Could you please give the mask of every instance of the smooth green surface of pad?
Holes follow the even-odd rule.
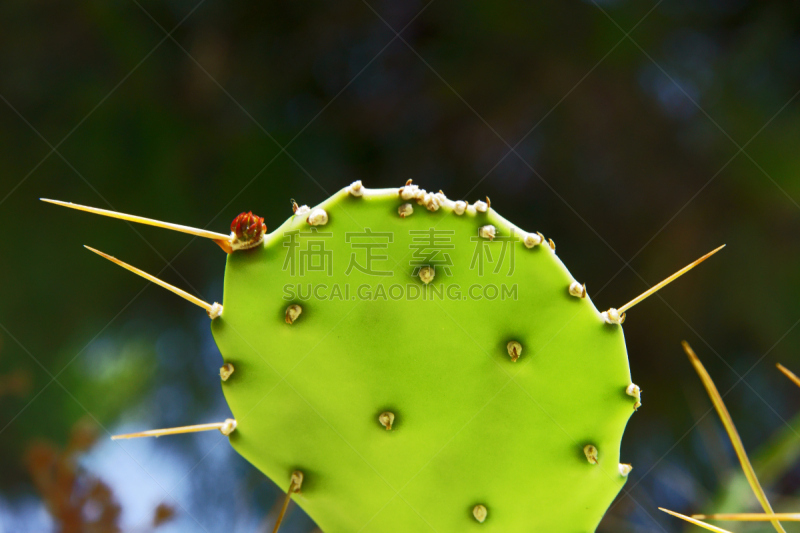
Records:
[[[301,493],[294,497],[325,533],[493,532],[591,533],[624,483],[618,469],[620,441],[635,400],[624,393],[631,381],[622,327],[605,323],[589,298],[572,297],[567,290],[573,278],[547,244],[526,248],[519,230],[492,210],[456,215],[448,204],[433,213],[412,199],[414,214],[402,219],[396,210],[403,203],[396,189],[369,191],[357,198],[344,189],[320,205],[330,217],[314,237],[300,237],[298,249],[286,245],[288,231],[312,232],[305,216],[293,216],[256,248],[228,255],[222,316],[212,321],[212,331],[225,360],[235,366],[235,373],[221,386],[239,426],[229,438],[235,449],[286,491],[293,469],[306,474]],[[450,275],[438,264],[435,279],[426,287],[414,273],[415,249],[422,237],[408,232],[432,229],[448,240],[436,259],[450,255]],[[366,252],[353,243],[383,243],[371,253],[389,258],[372,262],[373,269],[391,272],[388,276],[367,275],[355,268],[346,276],[352,255],[363,266]],[[511,339],[520,342],[524,351],[517,362],[512,362],[505,346]],[[378,415],[389,410],[397,416],[392,432],[379,425]],[[292,325],[284,321],[285,309],[295,303],[304,310]],[[582,450],[587,443],[599,448],[599,463],[590,465]],[[324,242],[325,255],[299,256],[312,242]],[[479,228],[490,223],[498,228],[495,240],[479,239]],[[471,514],[476,503],[486,505],[489,517],[481,524]],[[316,264],[332,270],[299,270],[299,262],[312,256]],[[476,246],[485,246],[483,276],[474,261]],[[384,237],[346,237],[366,232],[392,234],[391,244]],[[298,253],[294,273],[286,255]]]

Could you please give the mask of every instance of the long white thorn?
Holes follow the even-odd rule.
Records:
[[[706,254],[685,267],[678,271],[659,283],[624,305],[617,310],[621,314],[635,305],[653,294],[665,286],[689,271],[725,247],[727,245],[723,244],[714,250]]]
[[[603,320],[607,323],[621,325],[625,320],[625,311],[647,298],[665,286],[683,275],[719,251],[727,245],[723,245],[708,253],[657,284],[627,303],[618,309],[612,308],[602,313]]]
[[[711,531],[718,533],[731,533],[730,531],[711,525],[701,521],[676,512],[663,508],[659,507],[659,510],[705,529]]]
[[[212,423],[161,429],[150,430],[139,432],[112,436],[111,439],[115,440],[148,437],[160,437],[162,436],[218,430],[224,435],[230,435],[237,426],[235,419],[227,419],[223,422]]]
[[[178,295],[192,303],[206,310],[206,311],[212,319],[220,315],[222,311],[222,307],[219,303],[210,304],[192,295],[187,292],[157,278],[156,277],[126,263],[114,257],[86,245],[84,245],[85,248],[142,277]]]
[[[170,223],[144,217],[122,213],[114,211],[86,206],[62,201],[44,198],[40,198],[41,201],[73,209],[118,219],[172,230],[218,241],[230,242],[231,236],[223,234],[178,224]]]
[[[800,521],[800,513],[776,513],[772,514],[760,513],[716,513],[718,514],[700,515],[692,515],[692,518],[700,520],[738,521],[755,522],[760,522],[776,520],[797,522]]]

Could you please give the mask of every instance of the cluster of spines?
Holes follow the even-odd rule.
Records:
[[[267,229],[263,218],[248,212],[240,214],[233,220],[229,236],[125,214],[62,202],[45,200],[59,205],[131,221],[168,228],[212,239],[228,253],[253,248],[263,243]],[[450,209],[455,215],[486,213],[491,207],[490,199],[476,201],[472,204],[461,200],[455,201],[448,199],[442,191],[431,193],[420,188],[409,179],[404,186],[398,189],[399,198],[409,202],[399,205],[397,212],[402,219],[414,214],[413,201],[431,211],[436,211],[442,208]],[[212,320],[222,315],[223,307],[217,303],[209,304],[185,292],[115,258],[91,248],[89,249],[135,273],[166,288],[205,309]],[[626,310],[686,272],[721,249],[720,247],[699,259],[618,309],[612,308],[601,314],[604,322],[618,325],[624,322]],[[223,422],[149,431],[117,436],[113,438],[128,438],[216,430],[228,436],[236,427],[236,420],[228,419]],[[294,216],[304,217],[309,225],[318,226],[327,224],[329,216],[326,210],[320,207],[312,209],[305,205],[300,206],[292,200]],[[552,239],[546,240],[540,232],[530,233],[520,231],[517,236],[528,249],[542,244],[555,253],[555,244]],[[289,326],[299,319],[303,310],[299,304],[292,304],[285,309],[285,321]],[[303,476],[302,472],[296,471],[292,476],[281,519],[292,493],[299,491]],[[506,346],[510,362],[517,362],[523,351],[521,343],[512,339]],[[590,442],[582,448],[587,461],[591,465],[597,465],[600,451]],[[378,418],[379,425],[392,432],[395,421],[395,413],[383,411]],[[586,298],[586,285],[573,281],[566,289],[569,295],[579,298]],[[631,382],[624,391],[634,399],[633,410],[641,407],[641,389]],[[488,517],[488,507],[483,503],[476,503],[473,508],[473,517],[482,524]],[[418,269],[418,275],[423,283],[427,284],[433,281],[435,274],[434,266],[424,266]],[[492,241],[497,235],[497,228],[493,225],[483,225],[478,228],[478,236]],[[361,182],[357,180],[347,188],[347,192],[353,197],[362,197],[366,191]],[[221,381],[226,381],[235,370],[231,363],[226,363],[219,370]],[[633,467],[620,463],[618,470],[620,475],[627,476]],[[513,235],[518,228],[511,226],[510,230]],[[280,517],[274,530],[280,526]]]
[[[745,477],[753,492],[763,509],[764,513],[738,513],[696,514],[690,517],[661,507],[658,509],[664,512],[707,530],[719,533],[731,533],[730,531],[712,525],[702,520],[736,521],[745,522],[771,522],[774,529],[779,533],[786,533],[780,521],[787,521],[796,522],[800,521],[800,513],[775,513],[757,477],[732,418],[713,380],[696,354],[686,341],[682,341],[683,349],[701,380],[719,416],[741,465]],[[800,379],[792,372],[778,362],[777,368],[800,388]]]

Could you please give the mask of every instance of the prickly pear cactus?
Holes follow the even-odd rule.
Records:
[[[555,244],[539,233],[526,233],[495,213],[488,200],[470,204],[425,191],[409,182],[399,189],[368,190],[358,181],[312,209],[294,204],[294,215],[271,234],[262,219],[250,212],[235,217],[228,235],[55,200],[42,200],[66,207],[188,233],[214,240],[228,254],[224,287],[224,305],[208,303],[99,250],[86,248],[204,308],[212,320],[212,331],[225,361],[219,370],[223,392],[235,417],[222,422],[117,435],[114,439],[165,435],[219,429],[237,451],[293,496],[326,533],[491,532],[530,532],[581,533],[593,531],[632,468],[619,462],[620,441],[629,416],[641,405],[640,388],[631,382],[622,326],[626,310],[722,248],[712,251],[619,309],[600,312],[555,254]]]
[[[235,239],[245,243],[228,254],[222,311],[212,322],[212,331],[224,359],[222,389],[238,424],[229,437],[233,448],[287,491],[294,472],[302,472],[304,481],[294,498],[326,533],[492,532],[591,533],[624,483],[630,467],[619,462],[620,443],[626,423],[639,403],[639,390],[631,381],[620,317],[598,312],[584,288],[557,258],[553,241],[515,227],[484,202],[453,202],[440,193],[430,194],[409,183],[400,189],[368,190],[357,181],[313,209],[295,206],[295,214],[276,230],[262,236],[261,219],[248,214],[234,222]]]

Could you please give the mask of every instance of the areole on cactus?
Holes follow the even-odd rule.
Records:
[[[221,386],[234,418],[223,422],[118,436],[133,437],[216,429],[228,435],[232,446],[292,497],[326,533],[375,532],[383,533],[488,531],[503,532],[541,531],[570,533],[594,531],[632,468],[620,460],[620,443],[628,419],[641,404],[641,389],[632,383],[621,324],[628,308],[712,254],[703,257],[627,305],[600,313],[583,284],[574,278],[555,254],[555,243],[540,233],[524,231],[497,214],[488,199],[470,204],[421,189],[410,182],[398,189],[367,189],[358,181],[313,208],[294,204],[294,215],[269,234],[263,219],[247,211],[233,220],[230,236],[62,202],[57,204],[211,238],[227,251],[223,304],[208,304],[106,254],[101,255],[186,297],[209,312],[213,334],[222,355]]]

